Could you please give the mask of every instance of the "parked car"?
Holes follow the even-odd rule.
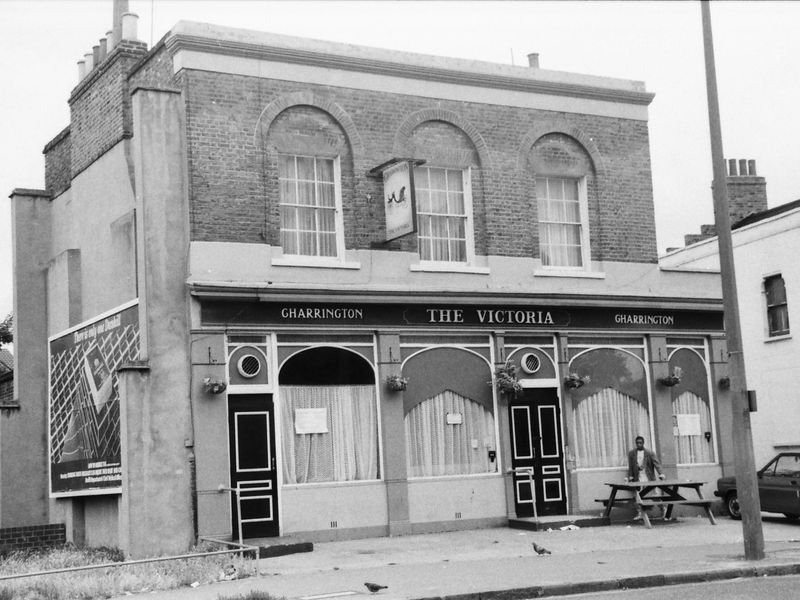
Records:
[[[766,512],[783,513],[788,519],[797,519],[800,515],[800,452],[779,453],[765,466],[757,472],[759,496],[762,511]],[[741,519],[741,512],[736,487],[736,481],[734,475],[717,479],[717,488],[714,493],[718,497],[722,498],[725,509],[733,519]]]

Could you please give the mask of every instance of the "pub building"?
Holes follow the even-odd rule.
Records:
[[[121,35],[99,62],[83,70],[69,97],[72,122],[46,146],[46,190],[16,190],[12,193],[18,362],[14,377],[20,410],[2,415],[2,523],[66,523],[69,538],[90,545],[118,546],[131,556],[185,550],[199,537],[231,539],[282,536],[314,541],[506,525],[514,517],[597,515],[606,481],[624,478],[627,452],[639,434],[658,452],[669,476],[711,481],[731,468],[730,414],[722,381],[727,373],[719,279],[711,273],[662,270],[657,258],[647,119],[652,96],[640,82],[542,69],[535,54],[524,67],[406,53],[181,21],[151,49],[136,38],[134,15],[125,15]],[[27,473],[15,488],[5,479]]]

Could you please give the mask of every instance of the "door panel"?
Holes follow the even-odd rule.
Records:
[[[229,431],[231,488],[239,489],[242,521],[242,534],[243,538],[271,537],[279,535],[279,522],[277,510],[277,474],[276,470],[274,409],[271,395],[230,395],[229,400],[228,419]],[[231,494],[233,538],[238,540],[238,506],[235,494]]]
[[[511,401],[510,408],[512,454],[512,469],[531,468],[533,477],[533,494],[528,474],[518,472],[514,473],[515,504],[517,516],[523,517],[562,514],[566,513],[565,477],[561,431],[561,420],[559,399],[555,388],[524,389],[521,396]]]

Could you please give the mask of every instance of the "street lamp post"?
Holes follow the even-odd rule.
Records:
[[[744,360],[742,348],[736,281],[734,266],[730,217],[727,194],[726,173],[722,144],[709,0],[702,0],[701,5],[712,159],[713,167],[713,194],[716,232],[718,239],[724,315],[724,323],[729,353],[730,381],[730,395],[732,404],[734,457],[737,492],[741,509],[745,557],[749,560],[760,560],[764,558],[764,543],[752,439]]]

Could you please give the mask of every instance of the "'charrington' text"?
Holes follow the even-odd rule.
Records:
[[[643,325],[657,325],[670,326],[674,325],[674,317],[669,315],[643,315],[621,314],[615,314],[615,323],[620,324]]]

